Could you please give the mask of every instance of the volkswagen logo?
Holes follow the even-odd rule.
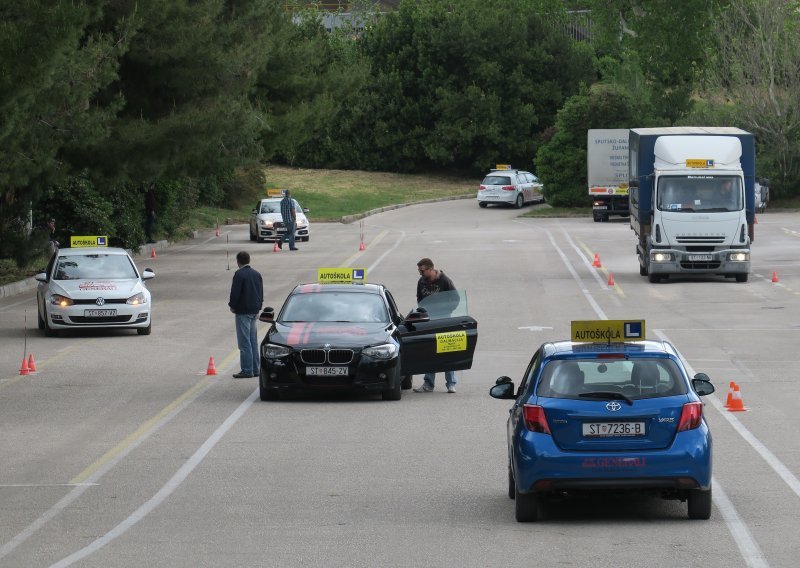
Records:
[[[620,410],[622,405],[618,402],[614,401],[606,403],[606,409],[612,412],[615,412]]]
[[[95,303],[99,306],[103,306],[105,303],[106,302],[104,298],[102,297],[98,297],[95,301]]]

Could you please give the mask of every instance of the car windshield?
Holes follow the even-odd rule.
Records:
[[[418,307],[426,310],[431,320],[453,317],[468,316],[467,298],[466,291],[462,290],[452,290],[433,294],[424,298],[419,302]]]
[[[310,293],[293,294],[288,300],[282,311],[280,318],[280,322],[339,322],[362,323],[389,323],[389,316],[382,297],[377,294],[344,292],[316,292]]]
[[[53,280],[69,280],[94,278],[99,279],[132,279],[138,277],[134,267],[128,256],[120,254],[90,254],[86,255],[67,255],[59,257],[53,273]]]
[[[740,211],[742,207],[742,195],[740,179],[736,176],[663,176],[659,179],[657,203],[660,210],[680,212],[713,212]]]
[[[511,178],[507,176],[489,175],[483,181],[483,185],[511,185]]]
[[[279,202],[265,202],[261,204],[260,214],[277,213],[281,212],[280,211],[280,207]]]
[[[577,399],[590,399],[586,395],[590,393],[617,393],[625,396],[632,400],[686,394],[686,384],[673,360],[662,358],[610,359],[593,359],[583,360],[553,360],[546,364],[537,387],[537,394],[543,397]]]

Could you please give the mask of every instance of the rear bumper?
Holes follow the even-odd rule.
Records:
[[[517,196],[517,192],[508,191],[501,195],[499,194],[491,194],[485,195],[481,191],[477,196],[478,203],[496,203],[512,205],[516,203]]]
[[[549,435],[526,432],[512,453],[514,473],[518,489],[522,492],[576,489],[585,490],[620,489],[707,489],[711,487],[712,467],[712,446],[707,427],[701,427],[694,430],[677,434],[671,446],[661,450],[618,452],[611,451],[595,452],[568,452],[557,447]]]

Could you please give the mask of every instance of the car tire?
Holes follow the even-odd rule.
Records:
[[[37,321],[38,329],[40,330],[44,330],[45,328],[45,323],[37,307]]]
[[[260,379],[259,384],[259,393],[261,401],[275,401],[280,400],[280,394],[277,390],[268,388]]]
[[[301,239],[301,241],[305,242],[309,242],[310,238],[310,236],[306,236]]]
[[[51,328],[48,322],[48,316],[45,311],[45,318],[43,322],[44,326],[44,333],[46,337],[58,337],[59,332]]]
[[[413,375],[405,375],[407,376],[403,376],[401,384],[401,389],[404,390],[408,390],[412,388],[413,384]]]
[[[519,194],[517,197],[514,205],[516,209],[520,209],[523,207],[524,203],[524,199],[522,194]]]
[[[515,481],[510,463],[509,462],[508,469],[508,496],[511,500],[515,499],[516,493]]]
[[[382,391],[382,400],[387,401],[396,401],[401,400],[402,394],[402,380],[395,380],[395,384],[392,388]]]
[[[145,335],[150,335],[152,330],[152,322],[150,322],[147,327],[141,328],[137,328],[137,331],[138,335],[147,336]]]
[[[745,273],[746,274],[737,274],[735,275],[736,279],[736,281],[740,283],[744,283],[748,281],[748,279],[749,275]]]
[[[488,204],[489,203],[483,202],[478,202],[479,207],[482,208],[486,208]]]
[[[518,522],[536,522],[538,519],[538,514],[540,498],[536,492],[526,493],[522,493],[516,492],[515,497],[515,517]]]
[[[252,232],[252,230],[249,235],[250,239],[250,241],[257,241],[257,239],[256,234],[255,236]]]
[[[706,490],[694,489],[689,491],[688,498],[688,515],[690,519],[707,520],[711,517],[712,498],[712,493],[711,489]]]

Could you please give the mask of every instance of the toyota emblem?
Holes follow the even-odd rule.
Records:
[[[103,306],[105,303],[105,299],[102,297],[98,297],[95,301],[95,303],[99,306]]]
[[[620,410],[622,405],[618,402],[614,401],[606,403],[606,409],[612,412],[615,412]]]

